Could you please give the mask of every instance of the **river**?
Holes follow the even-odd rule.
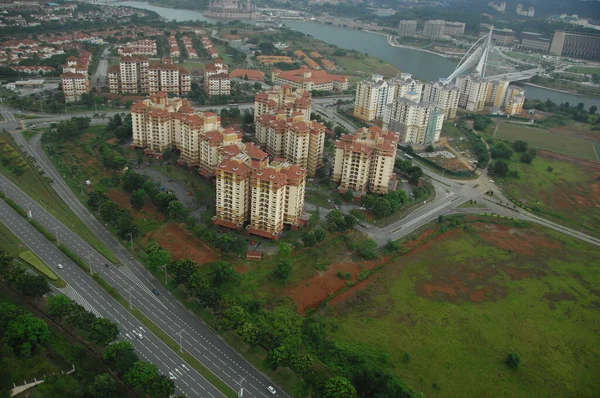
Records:
[[[336,45],[342,48],[356,50],[379,58],[420,79],[427,81],[449,76],[457,65],[456,61],[431,53],[408,48],[392,47],[388,45],[385,36],[357,30],[312,22],[290,21],[285,21],[285,25],[292,29],[312,36],[327,43]],[[549,99],[557,103],[568,102],[573,105],[582,102],[588,107],[595,105],[600,108],[600,98],[570,94],[527,85],[523,85],[527,98],[545,100]],[[169,20],[182,21],[197,20],[214,22],[197,11],[175,9],[153,6],[146,2],[130,1],[114,3],[114,5],[123,5],[155,11],[160,15]]]

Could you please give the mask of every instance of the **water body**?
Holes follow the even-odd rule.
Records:
[[[352,29],[317,23],[297,21],[285,21],[285,25],[294,30],[311,35],[317,39],[347,49],[359,51],[377,57],[422,80],[429,81],[449,76],[456,67],[457,61],[426,52],[407,48],[392,47],[388,45],[385,36]],[[600,108],[600,98],[587,96],[582,96],[554,91],[542,88],[524,85],[527,98],[545,101],[549,99],[557,103],[568,102],[573,105],[582,102],[588,107],[595,105]],[[175,9],[150,5],[148,2],[132,1],[123,1],[113,5],[124,5],[154,11],[167,19],[181,22],[195,20],[214,22],[216,21],[205,17],[198,11]]]
[[[147,2],[133,1],[122,1],[113,3],[114,6],[127,6],[142,9],[153,11],[157,13],[162,17],[169,20],[182,22],[185,21],[195,21],[197,20],[211,22],[217,22],[214,20],[206,17],[201,13],[197,11],[191,10],[176,9],[165,7],[160,7],[152,5]]]

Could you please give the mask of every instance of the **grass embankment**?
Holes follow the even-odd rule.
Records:
[[[49,178],[43,175],[38,169],[35,163],[28,159],[8,134],[0,133],[5,151],[7,142],[14,151],[10,153],[14,160],[6,166],[0,163],[0,173],[17,185],[31,198],[93,247],[110,261],[115,264],[119,262],[117,258],[89,229],[73,212],[69,207],[52,188],[50,185]],[[26,170],[21,176],[17,178],[11,168],[18,162],[24,162]]]
[[[38,257],[29,250],[19,253],[19,257],[37,270],[44,275],[50,279],[54,281],[58,280],[58,276]]]
[[[567,71],[575,73],[589,74],[594,75],[600,75],[600,68],[596,67],[581,67],[577,66],[575,67],[571,67],[567,69]]]
[[[431,397],[454,396],[593,396],[597,390],[597,375],[600,371],[600,336],[595,332],[600,326],[600,319],[597,315],[599,281],[595,267],[600,249],[551,231],[535,227],[520,228],[511,222],[485,219],[485,223],[471,224],[468,229],[450,230],[421,247],[389,264],[362,290],[344,302],[332,305],[322,313],[329,322],[328,333],[337,344],[359,348],[386,358],[390,369],[409,385]],[[510,352],[517,352],[522,358],[520,369],[509,369],[503,361]]]
[[[595,160],[597,159],[596,154],[593,148],[593,141],[549,132],[549,131],[529,126],[511,123],[500,122],[494,138],[498,139],[511,141],[521,140],[526,142],[532,147],[543,149],[572,156]],[[492,136],[495,129],[495,125],[491,125],[488,131],[488,135]]]

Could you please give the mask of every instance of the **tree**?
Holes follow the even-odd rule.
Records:
[[[130,201],[133,208],[138,210],[142,209],[145,203],[145,198],[146,194],[144,190],[142,189],[137,189],[132,192],[130,196]]]
[[[174,394],[175,390],[175,384],[171,379],[164,375],[160,374],[150,382],[149,386],[146,388],[146,392],[150,398],[168,398]]]
[[[534,157],[533,155],[528,152],[521,154],[520,161],[523,163],[529,164],[533,161]]]
[[[185,207],[181,202],[177,200],[170,201],[167,207],[167,213],[169,217],[177,221],[181,221],[184,220],[187,215],[187,213]]]
[[[135,389],[142,391],[146,391],[145,387],[150,387],[150,383],[159,376],[159,372],[157,366],[149,362],[143,361],[138,361],[134,363],[132,368],[126,373],[124,377],[124,381],[129,385]]]
[[[295,354],[290,356],[289,361],[289,367],[296,373],[301,376],[307,375],[312,369],[312,365],[313,361],[312,357],[308,354]]]
[[[97,210],[103,202],[107,201],[108,200],[108,196],[102,191],[98,190],[95,190],[90,193],[88,198],[87,205],[93,210]]]
[[[353,190],[349,189],[342,195],[342,197],[346,202],[350,202],[353,200],[354,196]]]
[[[515,152],[524,152],[527,150],[527,146],[528,146],[527,142],[520,140],[516,140],[513,144],[513,148]]]
[[[0,301],[0,339],[4,332],[10,323],[17,319],[17,318],[26,313],[20,308],[12,303],[4,301]]]
[[[506,364],[511,368],[515,369],[519,367],[520,365],[521,360],[519,354],[515,353],[509,353],[505,361]]]
[[[104,318],[97,318],[95,322],[93,323],[89,332],[90,340],[94,343],[99,346],[107,346],[116,339],[119,333],[119,330],[117,325],[109,320]]]
[[[344,127],[337,125],[334,129],[334,133],[336,138],[339,138],[340,136],[348,133],[346,129]]]
[[[314,232],[308,232],[302,237],[302,241],[303,241],[305,247],[310,247],[314,246],[317,242],[317,240]]]
[[[426,152],[433,152],[435,151],[435,147],[431,144],[429,144],[426,148]]]
[[[102,374],[96,376],[93,383],[89,387],[89,396],[95,398],[114,398],[118,397],[115,379],[108,374]]]
[[[502,160],[497,160],[490,165],[490,170],[493,174],[501,177],[505,177],[508,173],[509,169],[509,167],[506,161]]]
[[[179,284],[183,283],[188,280],[188,279],[197,268],[197,263],[188,259],[183,260],[173,261],[168,265],[168,270],[174,277],[175,281]]]
[[[358,222],[357,218],[352,215],[348,214],[344,215],[344,231],[350,230],[354,228],[358,223]]]
[[[340,376],[330,378],[323,387],[322,394],[323,398],[352,398],[357,396],[356,390],[349,380],[344,377]]]
[[[124,374],[128,372],[138,360],[138,358],[134,351],[134,347],[129,341],[120,341],[108,346],[104,352],[103,357],[109,367],[119,374]]]
[[[230,263],[223,261],[218,261],[210,264],[210,267],[214,276],[214,282],[217,287],[227,282],[237,279],[238,274]]]
[[[53,318],[62,319],[68,315],[72,311],[73,305],[73,301],[65,295],[61,294],[49,298],[47,301],[48,311],[49,315]]]
[[[20,291],[24,296],[35,298],[40,297],[47,293],[51,291],[49,284],[47,280],[44,276],[40,275],[32,275],[27,273],[23,273],[15,282],[16,289]]]
[[[330,211],[326,218],[326,229],[333,233],[338,232],[342,232],[346,230],[346,226],[344,218],[344,214],[339,210],[334,209]]]
[[[382,197],[378,197],[371,208],[376,217],[381,218],[386,217],[392,214],[392,206],[391,204],[386,198]]]
[[[186,284],[188,291],[194,296],[198,298],[202,297],[210,287],[210,282],[199,270],[195,270],[190,276]]]
[[[158,250],[154,250],[148,254],[148,262],[149,266],[155,269],[161,266],[166,265],[170,262],[170,257],[168,252],[161,248]]]
[[[316,243],[320,243],[321,242],[325,239],[326,235],[326,232],[321,228],[317,228],[313,231],[316,241]]]
[[[271,369],[276,370],[279,366],[281,364],[286,361],[290,354],[287,348],[283,344],[269,351],[267,359],[271,367]]]
[[[77,397],[85,395],[79,382],[71,375],[57,375],[53,376],[46,378],[44,383],[40,384],[37,388],[43,397],[54,398]]]
[[[286,258],[290,256],[292,251],[292,247],[290,244],[286,243],[280,243],[278,247],[278,256],[281,258]]]
[[[366,259],[375,259],[377,256],[377,244],[374,240],[370,239],[365,240],[367,241],[362,242],[359,246],[357,250],[359,255],[363,258]]]
[[[598,108],[596,107],[598,106],[592,105],[589,109],[589,113],[593,115],[596,114]]]
[[[8,324],[8,327],[5,333],[5,338],[8,345],[18,350],[23,355],[27,356],[39,345],[47,341],[50,336],[50,331],[46,323],[42,320],[34,316],[30,313],[25,313]]]
[[[413,184],[418,184],[420,178],[424,176],[424,173],[421,167],[417,166],[412,166],[407,170],[408,178],[409,176],[409,181]]]
[[[291,261],[287,260],[281,260],[277,265],[274,271],[274,273],[276,277],[286,283],[292,271],[293,267]]]

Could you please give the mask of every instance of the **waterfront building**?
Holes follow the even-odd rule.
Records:
[[[120,60],[119,65],[112,66],[109,70],[108,76],[109,90],[111,94],[155,94],[159,92],[165,92],[183,95],[191,91],[191,76],[188,70],[174,64],[171,58],[165,57],[159,62],[150,63],[147,57],[143,56],[135,56],[130,53],[126,53]]]
[[[515,45],[515,49],[519,51],[528,52],[546,53],[549,51],[551,42],[549,39],[543,38],[542,34],[530,32],[521,32],[521,41],[519,44]]]
[[[525,93],[523,89],[517,86],[512,85],[507,88],[504,105],[504,112],[508,115],[513,115],[521,113],[522,111],[525,99]]]
[[[314,175],[316,169],[322,165],[323,159],[325,136],[325,125],[310,119],[312,104],[311,93],[303,90],[294,90],[289,86],[274,87],[264,92],[258,93],[255,98],[255,139],[260,146],[274,158],[281,158],[291,163],[299,166],[307,170],[308,175]]]
[[[455,22],[445,21],[444,25],[443,34],[443,35],[448,36],[460,36],[464,35],[465,29],[465,23],[461,22]]]
[[[463,108],[469,111],[474,112],[482,111],[484,108],[490,83],[486,81],[476,74],[472,74],[468,75],[461,75],[456,78],[456,84],[459,88],[459,107]]]
[[[255,19],[258,17],[259,13],[255,11],[255,9],[250,0],[215,0],[210,3],[208,10],[203,13],[206,17],[225,19],[236,19],[240,20]]]
[[[511,29],[499,29],[494,27],[493,30],[491,40],[497,45],[503,47],[512,47],[516,40],[516,32]],[[486,24],[480,24],[480,32],[479,37],[488,36],[493,25]]]
[[[443,125],[444,117],[444,112],[438,109],[434,103],[428,102],[417,102],[407,98],[398,98],[393,102],[386,106],[383,121],[383,127],[388,130],[398,132],[402,142],[410,144],[415,144],[420,145],[433,143],[439,141]]]
[[[427,20],[424,22],[423,35],[424,36],[431,39],[438,39],[444,35],[444,27],[446,21],[442,20]]]
[[[360,128],[353,134],[343,135],[335,144],[335,160],[332,175],[332,181],[338,184],[338,189],[341,194],[349,190],[358,196],[371,192],[381,194],[387,193],[394,185],[396,181],[394,170],[397,146],[400,141],[399,133],[384,131],[376,126],[366,128]]]
[[[346,76],[330,74],[323,70],[313,70],[303,65],[300,69],[294,70],[283,71],[277,68],[273,69],[271,79],[274,85],[289,85],[295,88],[310,91],[342,91],[347,90],[349,86],[349,82]]]
[[[415,20],[402,20],[399,22],[398,35],[398,36],[402,37],[403,36],[409,36],[407,37],[415,36],[417,31],[417,21]]]
[[[444,113],[445,119],[451,119],[455,118],[459,104],[460,91],[459,87],[446,80],[441,80],[433,82],[429,82],[424,85],[422,99],[423,101],[432,103],[436,105],[438,109]]]
[[[550,48],[549,53],[553,55],[583,59],[595,61],[600,60],[600,34],[579,33],[562,31],[555,31],[553,39]]]

